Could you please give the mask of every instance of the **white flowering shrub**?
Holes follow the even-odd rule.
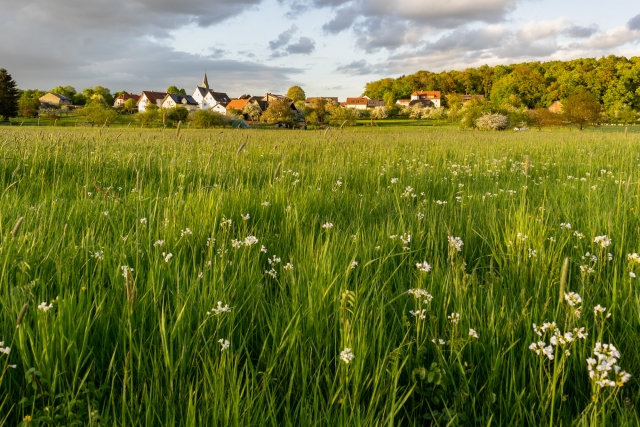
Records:
[[[496,113],[486,113],[476,119],[475,126],[480,129],[485,130],[502,130],[506,128],[509,124],[508,118],[502,114]]]
[[[378,106],[373,109],[370,114],[370,117],[375,120],[379,120],[387,118],[389,115],[389,111],[386,107],[382,106]]]

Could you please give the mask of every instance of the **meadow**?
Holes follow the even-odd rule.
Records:
[[[515,426],[639,426],[640,333],[640,246],[640,137],[637,133],[569,132],[477,132],[400,127],[316,131],[39,128],[0,127],[0,342],[0,426]]]

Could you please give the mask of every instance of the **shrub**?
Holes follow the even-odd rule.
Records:
[[[378,120],[384,119],[388,117],[389,115],[389,111],[386,107],[382,106],[378,106],[373,109],[370,113],[370,115],[371,119]]]
[[[485,113],[475,120],[475,125],[478,129],[489,130],[502,130],[506,128],[509,124],[509,120],[505,115],[498,113]]]

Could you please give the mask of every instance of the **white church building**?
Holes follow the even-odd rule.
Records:
[[[221,114],[226,114],[226,106],[231,100],[226,93],[216,92],[212,89],[209,88],[207,76],[205,72],[201,86],[198,86],[193,93],[192,97],[199,105],[202,110],[210,109]]]

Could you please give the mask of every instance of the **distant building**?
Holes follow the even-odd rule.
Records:
[[[441,107],[441,91],[417,91],[411,94],[411,101],[420,100],[427,100],[432,102],[435,107]]]
[[[137,103],[140,97],[140,95],[138,95],[130,93],[124,93],[126,94],[122,94],[115,98],[114,103],[114,107],[124,107],[125,104],[127,100],[132,99]]]
[[[41,103],[41,104],[49,106],[53,106],[72,105],[73,101],[72,99],[60,94],[48,93],[38,99]]]
[[[463,94],[465,95],[460,94],[459,97],[463,104],[473,99],[477,99],[481,100],[485,98],[485,96],[480,94]]]
[[[396,101],[396,105],[403,106],[409,106],[411,102],[411,99],[399,99]]]
[[[144,112],[148,104],[154,104],[161,108],[162,102],[167,94],[166,92],[142,91],[142,92],[137,102],[139,112]]]
[[[423,99],[418,99],[416,100],[410,100],[408,107],[412,108],[416,106],[417,105],[421,106],[423,108],[431,107],[435,107],[435,103],[431,100]]]
[[[370,108],[374,108],[380,106],[386,106],[383,100],[370,99],[366,96],[358,98],[347,98],[344,104],[344,108],[352,108],[356,109],[363,110]]]
[[[181,106],[186,108],[190,112],[197,110],[199,107],[199,105],[192,96],[188,95],[174,94],[167,94],[161,103],[161,108],[174,108],[177,106]]]
[[[203,110],[209,109],[217,112],[221,114],[226,114],[226,106],[231,100],[226,93],[216,92],[214,90],[210,89],[207,76],[205,71],[202,84],[196,88],[192,96],[193,99],[199,104],[199,108]]]
[[[556,101],[549,107],[549,111],[555,113],[560,113],[562,109],[562,104],[560,101]]]

